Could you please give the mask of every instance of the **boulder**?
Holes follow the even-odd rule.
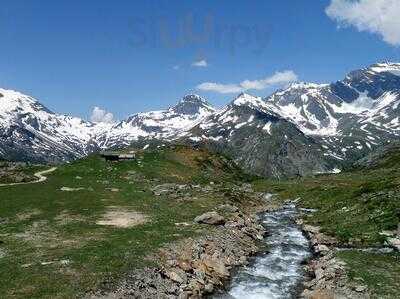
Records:
[[[308,225],[307,224],[303,226],[303,230],[312,234],[316,234],[320,232],[320,227],[316,226]]]
[[[205,265],[207,272],[212,272],[216,273],[219,277],[225,278],[229,276],[229,272],[227,268],[221,259],[216,259],[208,257],[207,257],[202,260],[202,263]]]
[[[204,292],[207,293],[212,293],[214,291],[214,287],[213,284],[209,283],[210,284],[206,284],[204,287]]]
[[[393,247],[398,251],[400,251],[400,238],[388,238],[387,241],[388,244]]]
[[[225,218],[217,213],[218,212],[208,212],[196,217],[194,220],[194,222],[203,224],[216,225],[223,225],[225,222]]]
[[[25,181],[25,178],[24,177],[20,175],[16,175],[14,178],[14,182],[17,183],[21,183]]]
[[[323,254],[327,252],[329,252],[329,247],[325,245],[321,244],[322,245],[318,245],[314,246],[314,250],[316,253]]]
[[[358,292],[365,292],[367,290],[367,286],[363,285],[359,285],[355,287],[355,291]]]

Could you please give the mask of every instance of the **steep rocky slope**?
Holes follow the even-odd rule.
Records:
[[[363,156],[371,150],[385,143],[389,140],[398,139],[400,135],[400,125],[399,121],[400,111],[398,107],[400,102],[400,64],[394,63],[382,63],[373,65],[367,68],[351,72],[344,80],[329,85],[319,84],[296,83],[284,90],[276,92],[265,100],[272,110],[294,123],[306,134],[312,137],[325,148],[327,154],[339,160],[353,161]]]
[[[296,125],[270,110],[263,100],[246,94],[241,94],[231,103],[219,112],[209,116],[191,130],[185,137],[195,143],[201,143],[212,149],[223,152],[235,158],[238,163],[248,170],[261,175],[278,177],[282,177],[286,175],[299,176],[320,172],[328,172],[334,169],[329,160],[324,158],[321,146],[310,137],[303,134]]]

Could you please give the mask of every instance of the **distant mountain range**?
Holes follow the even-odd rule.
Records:
[[[296,83],[265,98],[254,97],[248,94],[241,94],[222,109],[215,109],[204,99],[196,95],[185,96],[178,104],[166,110],[135,114],[116,124],[96,124],[72,117],[53,113],[33,98],[14,91],[0,89],[0,157],[4,159],[44,162],[59,162],[78,158],[99,150],[143,143],[147,140],[174,141],[203,145],[231,156],[241,165],[253,173],[275,177],[305,175],[313,173],[336,172],[348,164],[364,156],[376,148],[400,138],[400,63],[381,63],[349,73],[344,80],[329,84]]]

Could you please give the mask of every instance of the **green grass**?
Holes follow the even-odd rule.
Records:
[[[372,298],[398,298],[400,287],[400,255],[395,253],[387,254],[368,253],[356,251],[343,251],[336,254],[341,259],[346,262],[348,274],[351,281],[356,284],[367,285]]]
[[[320,226],[324,232],[336,237],[343,243],[351,242],[356,245],[363,246],[378,245],[383,243],[385,239],[379,234],[384,230],[395,230],[400,220],[400,196],[399,192],[400,182],[399,178],[400,172],[397,167],[344,173],[336,175],[327,175],[288,181],[270,181],[260,180],[255,182],[256,189],[279,194],[282,200],[299,198],[300,206],[318,210],[306,219],[308,223]]]
[[[144,259],[164,245],[178,239],[202,233],[202,227],[196,225],[185,227],[174,225],[178,222],[192,222],[194,217],[213,208],[228,199],[222,194],[209,194],[198,192],[191,194],[189,198],[196,196],[196,200],[181,201],[163,197],[155,197],[150,190],[152,186],[166,182],[187,183],[197,183],[222,182],[226,185],[237,182],[244,175],[226,159],[206,152],[179,147],[172,149],[168,149],[140,154],[138,161],[106,162],[96,156],[61,166],[44,183],[0,188],[1,205],[0,210],[0,248],[5,254],[0,260],[0,293],[2,298],[69,298],[82,295],[88,290],[96,288],[105,280],[116,279],[126,271],[147,265],[152,262]],[[144,224],[129,228],[106,226],[95,224],[111,207],[139,212],[147,216],[150,221]],[[61,187],[82,188],[86,190],[71,192],[60,191]],[[113,192],[108,188],[118,188],[120,192]]]

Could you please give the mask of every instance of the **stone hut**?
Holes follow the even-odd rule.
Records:
[[[108,152],[101,152],[100,154],[102,158],[103,158],[107,161],[118,161],[129,160],[133,160],[136,158],[135,153],[126,153]]]

